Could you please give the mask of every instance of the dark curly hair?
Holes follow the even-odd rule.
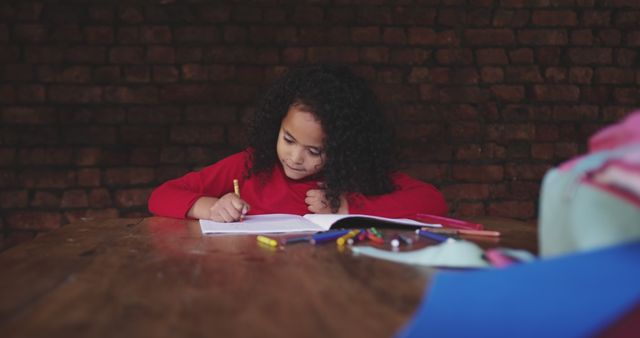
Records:
[[[393,129],[378,104],[375,94],[367,85],[364,80],[354,75],[346,66],[324,65],[309,65],[295,68],[273,84],[262,99],[254,114],[252,122],[249,127],[249,144],[254,150],[250,159],[248,175],[267,175],[278,162],[276,144],[282,120],[292,104],[302,104],[317,117],[326,135],[324,147],[326,154],[326,160],[321,174],[325,185],[325,194],[332,210],[336,212],[339,207],[341,194],[348,192],[355,192],[367,195],[378,195],[396,190],[389,175],[395,168],[395,156],[393,144]]]

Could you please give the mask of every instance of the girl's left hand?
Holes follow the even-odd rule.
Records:
[[[329,204],[326,198],[324,189],[309,189],[306,195],[305,202],[308,206],[308,210],[313,213],[320,214],[331,214],[333,213]],[[348,203],[346,198],[343,194],[340,199],[340,205],[337,214],[348,214]]]

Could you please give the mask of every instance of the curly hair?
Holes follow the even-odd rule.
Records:
[[[254,175],[264,178],[279,161],[275,147],[283,118],[292,104],[302,104],[312,112],[320,123],[326,135],[324,147],[326,154],[326,161],[321,172],[326,190],[325,195],[333,212],[337,211],[340,205],[340,196],[347,192],[368,195],[381,195],[395,190],[390,174],[395,168],[395,156],[393,144],[393,129],[378,104],[376,96],[363,79],[356,76],[345,66],[325,65],[309,65],[293,69],[273,84],[262,99],[255,112],[248,131],[249,145],[254,149],[247,165],[249,176]]]

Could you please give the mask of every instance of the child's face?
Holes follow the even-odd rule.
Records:
[[[290,106],[286,116],[282,121],[277,143],[277,154],[287,177],[291,179],[298,180],[315,174],[322,170],[326,157],[323,146],[325,135],[320,123],[312,113],[303,110],[304,106],[295,104]]]

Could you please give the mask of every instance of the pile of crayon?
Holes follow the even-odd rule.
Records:
[[[256,238],[259,243],[270,247],[274,247],[289,245],[299,243],[308,243],[316,245],[328,243],[334,241],[340,247],[347,245],[353,245],[360,242],[369,241],[375,244],[383,245],[387,243],[393,248],[396,249],[403,245],[410,246],[414,241],[414,239],[401,234],[396,234],[386,239],[380,231],[373,227],[370,228],[330,230],[309,235],[294,237],[288,237],[277,240],[260,234]],[[414,230],[418,239],[422,237],[437,242],[443,242],[450,239],[456,240],[459,235],[470,235],[496,237],[500,235],[499,232],[482,230],[468,230],[445,228],[422,227],[424,228]]]

